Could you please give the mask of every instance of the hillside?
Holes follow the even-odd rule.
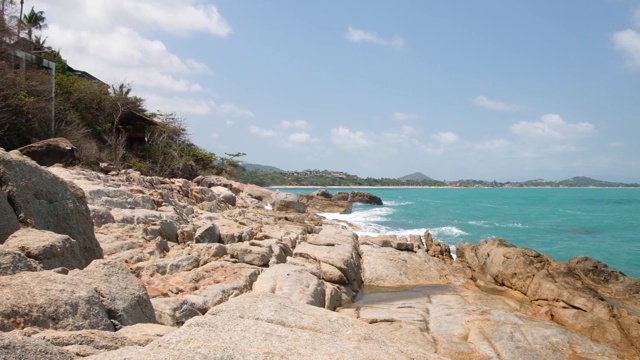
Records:
[[[434,179],[420,172],[416,172],[411,174],[403,176],[398,178],[400,180],[434,180]]]
[[[266,172],[270,173],[271,172],[283,172],[283,170],[273,166],[255,164],[243,162],[239,165],[247,171],[251,171]]]

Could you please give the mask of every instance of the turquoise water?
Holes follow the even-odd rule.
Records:
[[[593,257],[631,276],[640,278],[640,189],[634,188],[367,188],[362,190],[380,196],[386,205],[376,206],[355,204],[353,213],[348,215],[324,214],[327,218],[347,220],[359,226],[361,234],[422,234],[428,229],[435,238],[451,245],[466,242],[477,244],[480,240],[495,237],[503,238],[518,246],[531,248],[560,261],[566,261],[572,257],[581,255]],[[318,188],[278,189],[295,193],[310,193]],[[354,190],[349,188],[329,189],[331,193]]]

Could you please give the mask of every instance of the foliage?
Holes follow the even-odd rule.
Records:
[[[144,108],[144,99],[134,95],[130,84],[124,83],[109,85],[99,81],[78,76],[72,72],[59,51],[43,47],[45,40],[38,34],[32,42],[33,31],[46,27],[44,13],[33,9],[18,22],[27,32],[28,40],[24,39],[19,45],[23,50],[44,49],[36,54],[56,63],[55,90],[50,70],[31,63],[21,70],[20,63],[11,52],[13,46],[10,40],[17,34],[16,30],[7,26],[3,15],[0,25],[0,147],[10,150],[41,140],[53,137],[66,137],[78,148],[84,167],[99,169],[100,163],[108,162],[117,169],[132,168],[148,175],[191,178],[203,174],[234,176],[239,166],[237,159],[244,153],[227,154],[222,157],[198,147],[190,141],[184,121],[174,114],[150,113]],[[146,116],[156,121],[160,126],[150,128],[146,142],[133,141],[125,137],[119,123],[122,115],[131,111]],[[3,0],[3,5],[12,3]]]

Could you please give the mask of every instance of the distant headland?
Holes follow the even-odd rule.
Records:
[[[367,186],[376,187],[380,186],[405,187],[449,187],[472,188],[507,187],[548,187],[557,188],[580,187],[604,187],[608,188],[629,187],[640,187],[640,183],[628,183],[599,180],[584,176],[576,176],[565,180],[557,181],[538,179],[523,181],[508,181],[504,182],[470,179],[463,179],[451,181],[443,181],[434,179],[420,172],[417,172],[396,178],[364,178],[341,171],[309,169],[300,171],[285,171],[273,166],[262,165],[247,163],[241,163],[241,170],[237,176],[239,181],[262,186],[311,186],[315,187],[336,186]]]

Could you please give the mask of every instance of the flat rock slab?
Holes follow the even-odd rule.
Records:
[[[375,327],[353,318],[320,308],[293,302],[284,297],[266,293],[258,294],[251,293],[240,296],[210,310],[207,315],[191,319],[181,328],[155,341],[143,348],[136,347],[123,349],[113,352],[108,352],[86,359],[102,359],[125,358],[146,359],[169,358],[179,353],[179,358],[200,359],[386,359],[445,359],[415,344],[397,338],[389,339]]]
[[[442,260],[430,256],[424,251],[415,252],[409,251],[399,251],[391,247],[380,247],[363,243],[360,247],[360,251],[362,259],[363,277],[364,283],[369,286],[391,287],[408,286],[413,286],[425,284],[440,284],[449,282],[449,276],[451,271]]]

